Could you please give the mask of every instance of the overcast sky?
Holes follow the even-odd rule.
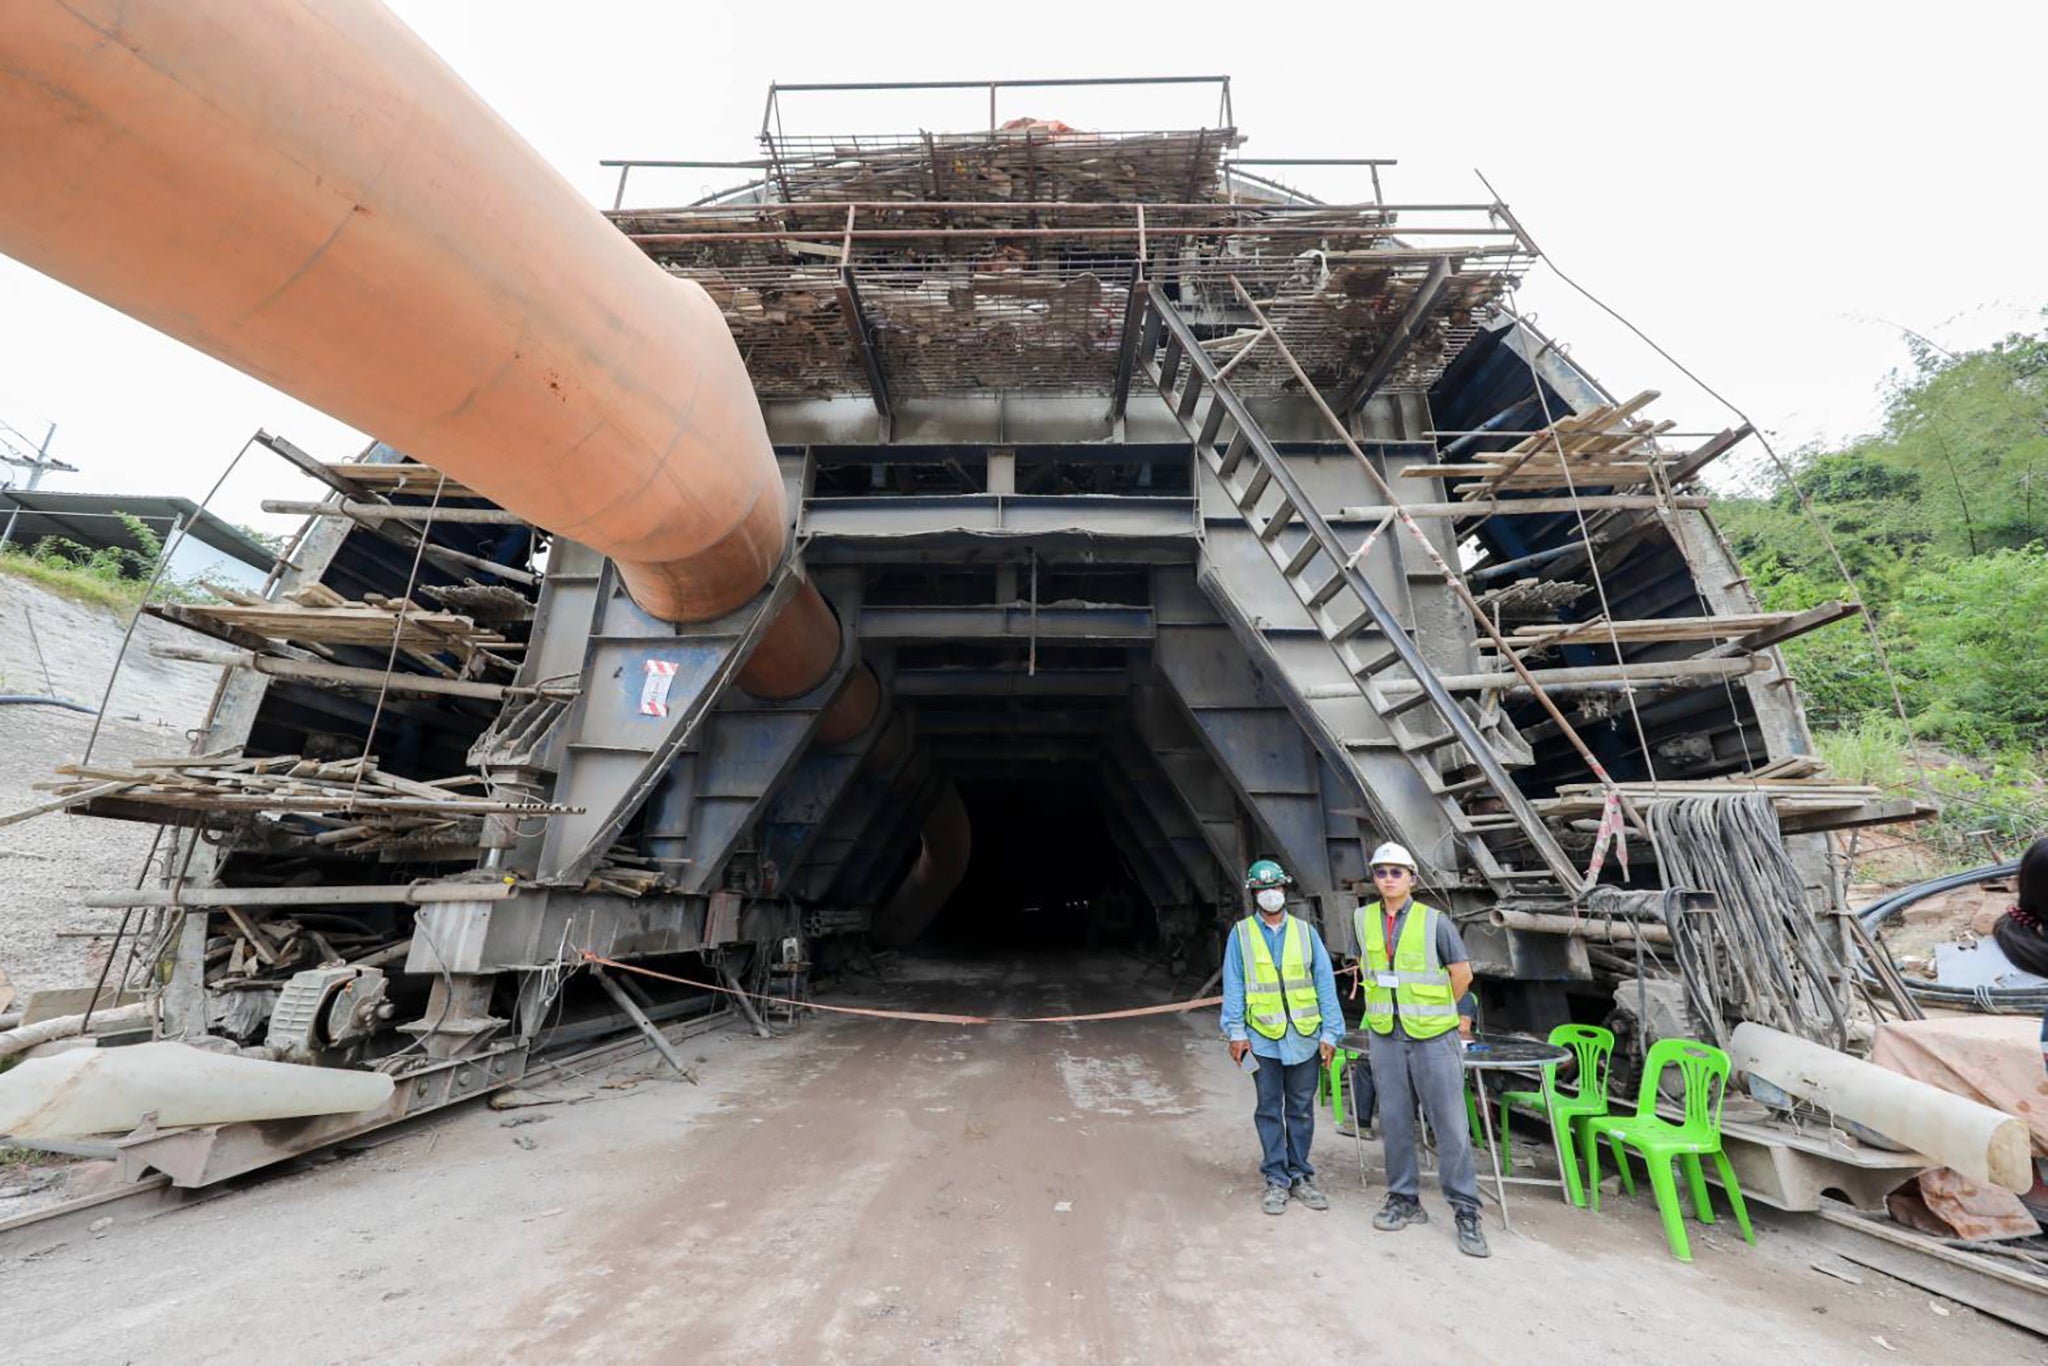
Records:
[[[1244,156],[1394,156],[1388,198],[1416,202],[1483,198],[1472,171],[1482,169],[1545,251],[1792,447],[1872,429],[1887,372],[1908,362],[1901,326],[1959,350],[2041,323],[2048,296],[2048,185],[2037,150],[2048,3],[1807,4],[1623,5],[1045,6],[739,4],[414,0],[394,7],[457,72],[597,204],[612,198],[604,157],[739,159],[754,155],[767,82],[1229,73]],[[0,257],[0,421],[36,440],[55,421],[54,453],[85,467],[45,487],[200,495],[251,431],[264,426],[329,459],[353,454],[363,438],[335,421]],[[1519,304],[1613,390],[1661,389],[1660,413],[1688,432],[1727,426],[1725,412],[1540,267],[1521,289]],[[1006,94],[1003,110],[1097,128],[1202,126],[1214,104],[1181,91],[1141,104],[1112,92]],[[787,106],[786,126],[828,131],[975,127],[987,114],[980,95],[884,104],[818,96]],[[255,510],[262,496],[312,497],[314,486],[253,455],[217,505],[228,517],[274,527]],[[628,202],[680,202],[728,183],[701,171],[636,190]],[[1331,200],[1369,197],[1360,172],[1304,174],[1296,183]]]

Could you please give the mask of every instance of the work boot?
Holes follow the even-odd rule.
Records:
[[[1329,1199],[1317,1186],[1312,1176],[1299,1178],[1295,1180],[1291,1188],[1292,1197],[1299,1200],[1311,1210],[1321,1211],[1329,1209]]]
[[[1290,1193],[1287,1187],[1275,1184],[1268,1184],[1263,1197],[1262,1208],[1267,1215],[1280,1215],[1285,1214],[1290,1197]]]
[[[1458,1248],[1464,1254],[1478,1258],[1490,1257],[1490,1251],[1483,1233],[1478,1211],[1461,1209],[1454,1212]]]
[[[1418,1201],[1412,1198],[1390,1193],[1373,1221],[1373,1226],[1379,1231],[1398,1231],[1410,1224],[1425,1224],[1429,1222],[1429,1217]]]

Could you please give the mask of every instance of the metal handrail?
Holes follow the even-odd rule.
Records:
[[[1584,891],[1584,879],[1552,838],[1540,815],[1531,807],[1474,722],[1443,685],[1407,631],[1376,592],[1350,552],[1318,510],[1236,393],[1229,387],[1185,320],[1165,300],[1155,297],[1150,301],[1190,364],[1236,424],[1249,449],[1293,509],[1293,514],[1344,578],[1346,588],[1364,604],[1391,649],[1449,726],[1567,892],[1575,898]]]

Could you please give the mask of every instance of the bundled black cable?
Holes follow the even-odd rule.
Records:
[[[1644,812],[1667,886],[1714,892],[1720,907],[1714,916],[1675,915],[1670,928],[1690,1011],[1718,1037],[1722,1020],[1734,1015],[1839,1049],[1847,1043],[1848,1023],[1834,984],[1846,977],[1841,948],[1826,936],[1807,902],[1805,887],[1784,846],[1775,808],[1769,795],[1758,793],[1694,797],[1648,803]]]
[[[2014,911],[2002,919],[1994,935],[2000,947],[2016,966],[2035,975],[2048,976],[2048,939],[2041,930],[2048,921],[2048,839],[2033,844],[2023,859],[1966,870],[1910,886],[1865,908],[1858,917],[1873,938],[1882,925],[1916,903],[1963,887],[2019,875],[2019,892]],[[1904,978],[1912,997],[1925,1003],[1967,1008],[1987,1013],[2036,1014],[2048,1010],[2048,987],[1959,987],[1917,977]]]

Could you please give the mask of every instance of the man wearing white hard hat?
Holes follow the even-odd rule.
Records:
[[[1387,842],[1373,852],[1370,868],[1379,899],[1356,910],[1355,924],[1365,998],[1364,1024],[1370,1036],[1369,1059],[1380,1108],[1389,1192],[1373,1227],[1390,1232],[1429,1220],[1420,1203],[1416,1115],[1418,1104],[1437,1141],[1441,1187],[1453,1211],[1460,1251],[1476,1257],[1490,1256],[1481,1226],[1477,1171],[1467,1130],[1458,1004],[1474,978],[1463,939],[1449,916],[1412,898],[1418,866],[1406,847]]]

